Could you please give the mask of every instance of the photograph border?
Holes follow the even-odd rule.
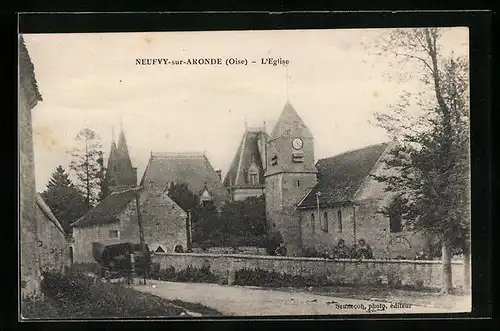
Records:
[[[268,30],[367,28],[420,27],[438,26],[442,27],[465,26],[469,28],[470,36],[471,152],[471,165],[472,217],[480,221],[472,224],[472,296],[473,312],[456,314],[423,314],[399,315],[313,316],[254,317],[244,318],[236,317],[200,318],[204,321],[231,320],[237,321],[260,320],[296,321],[301,320],[393,320],[397,319],[414,320],[456,319],[486,317],[491,315],[490,259],[491,199],[491,148],[490,113],[491,109],[490,70],[491,13],[487,11],[408,12],[400,11],[368,11],[364,12],[325,12],[321,13],[301,12],[284,12],[280,13],[260,12],[225,12],[209,13],[205,12],[137,13],[105,13],[79,14],[63,13],[57,14],[19,13],[19,33],[68,33],[186,31]],[[165,319],[146,319],[146,321],[171,321],[187,319],[167,318]],[[89,320],[95,322],[102,320]]]

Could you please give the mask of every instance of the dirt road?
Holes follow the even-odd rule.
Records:
[[[157,295],[169,300],[181,300],[187,302],[198,303],[214,309],[228,316],[268,316],[291,315],[332,315],[373,314],[397,314],[420,313],[448,313],[453,311],[443,309],[415,306],[410,302],[385,302],[365,300],[350,299],[297,292],[284,292],[273,290],[266,290],[252,287],[234,286],[225,286],[214,284],[180,283],[150,280],[147,285],[140,285],[134,286],[137,290]]]

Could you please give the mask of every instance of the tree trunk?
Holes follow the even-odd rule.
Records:
[[[470,245],[470,241],[466,239],[464,242],[463,249],[464,265],[463,263],[464,271],[464,290],[466,293],[470,293],[471,289],[471,264]]]
[[[442,244],[442,281],[441,294],[449,294],[452,290],[452,270],[451,259],[452,255],[451,248],[451,244],[449,239],[443,239]]]

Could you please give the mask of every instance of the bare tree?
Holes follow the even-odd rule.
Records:
[[[75,140],[79,145],[79,147],[72,149],[71,152],[73,159],[70,163],[70,169],[76,174],[77,180],[76,184],[77,186],[84,196],[88,209],[92,208],[99,200],[103,176],[102,173],[102,146],[99,137],[95,131],[85,128],[78,133]]]
[[[391,59],[392,64],[399,69],[391,78],[401,80],[420,80],[423,87],[419,92],[406,92],[401,95],[401,102],[391,106],[389,113],[375,113],[376,125],[384,128],[398,143],[391,152],[392,157],[385,161],[386,165],[397,170],[397,175],[376,176],[377,180],[387,183],[387,190],[397,193],[397,197],[404,202],[400,211],[408,228],[423,232],[440,242],[443,271],[442,293],[449,293],[452,288],[452,275],[451,260],[453,248],[459,248],[464,256],[466,286],[468,290],[470,273],[470,225],[469,124],[468,65],[467,59],[454,54],[444,55],[441,43],[444,30],[437,28],[422,28],[420,29],[394,29],[375,43],[375,48],[379,54]]]

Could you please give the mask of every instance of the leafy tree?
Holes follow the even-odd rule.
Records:
[[[242,201],[233,201],[225,205],[221,214],[224,232],[231,234],[237,237],[246,237],[262,235],[266,232],[265,201],[263,196],[261,197],[250,197]]]
[[[88,211],[87,205],[85,199],[79,191],[73,184],[63,167],[60,165],[54,171],[48,183],[45,191],[41,193],[42,197],[61,224],[67,234],[71,234],[70,224],[83,215]]]
[[[70,169],[76,174],[77,180],[76,186],[81,191],[84,196],[89,209],[95,205],[104,196],[102,192],[103,175],[102,156],[102,147],[99,136],[97,135],[95,131],[85,128],[78,133],[75,140],[79,145],[79,147],[75,148],[70,152],[73,158],[73,159],[70,163]]]
[[[209,239],[211,233],[217,229],[215,227],[218,223],[216,217],[217,213],[215,207],[211,204],[204,206],[201,205],[199,196],[195,194],[191,191],[186,183],[178,183],[172,182],[169,187],[168,192],[169,197],[179,205],[184,210],[190,213],[191,217],[192,225],[193,242],[199,243]]]
[[[468,283],[470,272],[470,233],[469,160],[469,129],[468,64],[467,59],[453,54],[445,56],[440,45],[444,31],[438,28],[426,28],[424,29],[397,29],[377,43],[377,47],[381,54],[392,55],[401,66],[401,72],[408,73],[404,68],[412,68],[413,75],[405,76],[408,81],[418,76],[424,87],[419,93],[404,93],[401,97],[402,103],[393,105],[389,114],[376,113],[377,125],[386,129],[393,139],[397,142],[385,162],[386,166],[397,171],[374,178],[387,184],[387,190],[394,193],[400,203],[394,204],[399,210],[395,211],[393,206],[383,211],[388,215],[397,212],[401,214],[408,229],[422,232],[442,244],[443,281],[442,292],[447,294],[452,289],[451,256],[453,245],[460,247],[464,254],[465,270],[465,278]]]
[[[225,245],[234,246],[263,244],[265,232],[265,203],[263,198],[256,198],[252,197],[242,201],[238,201],[230,202],[223,207],[220,213],[212,202],[206,202],[201,205],[198,195],[194,194],[185,183],[171,183],[168,191],[169,196],[182,208],[191,213],[192,221],[193,242],[201,244],[205,246],[221,246]]]

